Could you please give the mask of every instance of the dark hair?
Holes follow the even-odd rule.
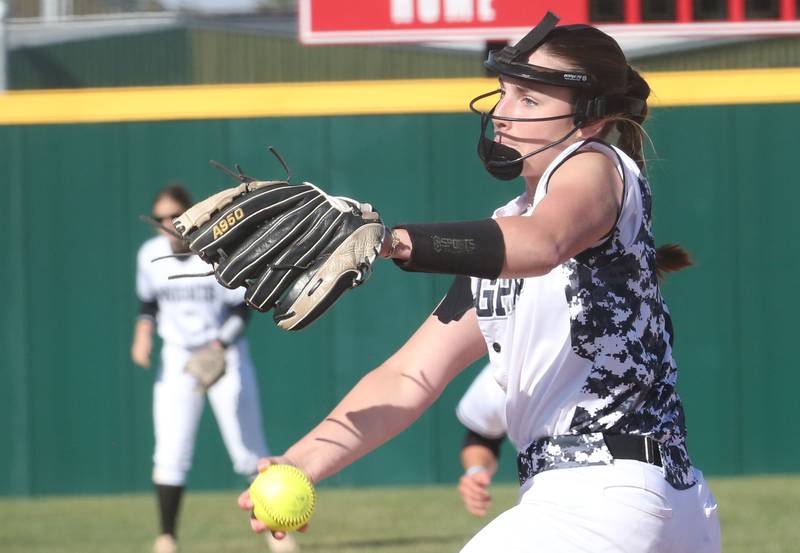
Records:
[[[677,272],[694,264],[689,253],[681,246],[675,243],[670,244],[663,244],[656,249],[656,271],[659,279],[663,279],[668,272]]]
[[[153,205],[163,198],[167,197],[175,201],[181,205],[183,209],[187,209],[191,207],[193,203],[190,195],[183,185],[174,182],[168,184],[157,193],[153,200]]]
[[[619,132],[618,146],[627,154],[643,169],[644,165],[643,147],[645,134],[642,125],[647,116],[646,101],[650,94],[650,87],[637,71],[629,65],[623,52],[616,41],[610,36],[596,28],[587,26],[567,30],[557,27],[549,35],[542,47],[546,52],[568,63],[571,69],[579,70],[592,76],[595,84],[588,93],[591,97],[603,95],[617,95],[637,98],[646,102],[642,114],[620,113],[609,115],[603,134],[607,135],[614,127]]]
[[[645,108],[641,114],[623,113],[612,114],[606,118],[607,122],[602,135],[607,136],[614,128],[619,132],[618,146],[636,162],[640,169],[644,169],[645,163],[643,152],[645,132],[642,126],[648,114],[646,101],[650,94],[650,87],[638,72],[629,65],[623,51],[612,37],[594,27],[584,27],[567,29],[556,27],[548,36],[548,40],[541,46],[545,51],[569,64],[571,69],[582,71],[592,76],[596,84],[589,92],[591,97],[603,95],[617,95],[637,98],[645,102]],[[689,253],[678,244],[665,244],[656,249],[656,270],[660,280],[666,273],[679,271],[693,264]]]

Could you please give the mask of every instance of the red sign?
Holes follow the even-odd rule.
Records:
[[[589,0],[299,0],[299,39],[304,44],[369,43],[442,41],[464,41],[517,40],[532,28],[549,9],[560,17],[560,24],[589,23]],[[643,0],[625,0],[619,4],[613,4],[619,12],[614,23],[599,24],[600,28],[618,38],[627,37],[644,39],[685,37],[694,38],[788,35],[800,33],[796,0],[778,0],[779,14],[773,19],[746,20],[745,0],[726,0],[725,16],[712,22],[701,13],[694,14],[699,4],[690,0],[675,0],[674,17],[668,20],[645,17]]]
[[[537,23],[549,9],[560,15],[560,25],[588,21],[588,1],[582,0],[299,0],[299,40],[306,44],[371,42],[407,42],[453,40],[505,40],[522,35]]]

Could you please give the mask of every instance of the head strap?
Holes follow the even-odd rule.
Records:
[[[586,73],[573,71],[563,71],[539,66],[527,63],[527,57],[544,43],[549,35],[556,26],[559,18],[551,12],[547,12],[543,19],[526,35],[515,46],[506,46],[502,50],[490,52],[484,66],[499,74],[520,79],[558,86],[583,89],[591,88],[593,82],[592,77]],[[565,26],[569,30],[584,26]]]
[[[646,102],[642,99],[629,96],[611,95],[605,95],[592,98],[585,98],[579,99],[576,111],[581,112],[587,122],[600,119],[607,116],[618,114],[626,114],[634,116],[640,116],[644,114],[646,106]]]
[[[547,36],[556,26],[560,18],[549,10],[542,20],[514,46],[505,46],[494,58],[501,63],[511,63],[517,61],[521,57],[527,56],[530,52],[538,48]]]

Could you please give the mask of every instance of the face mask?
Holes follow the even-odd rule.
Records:
[[[519,118],[495,116],[492,110],[488,112],[480,112],[474,105],[478,100],[500,93],[500,89],[477,97],[470,102],[470,110],[481,115],[481,132],[478,143],[478,155],[487,171],[495,177],[501,180],[511,180],[521,175],[524,160],[565,141],[579,129],[580,125],[576,123],[572,130],[561,138],[540,148],[523,156],[518,150],[494,141],[486,137],[486,130],[490,121],[497,120],[524,122],[534,122],[549,121],[573,117],[574,119],[574,114],[541,118]]]

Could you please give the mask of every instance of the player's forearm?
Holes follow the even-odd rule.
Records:
[[[328,477],[388,440],[410,425],[433,403],[450,380],[464,368],[486,354],[486,344],[479,330],[475,310],[471,309],[458,320],[444,325],[436,316],[430,316],[406,343],[392,357],[362,379],[323,422],[287,452],[288,460],[296,464],[316,481]]]
[[[390,439],[412,424],[438,397],[446,382],[432,383],[422,371],[407,371],[385,364],[365,376],[331,413],[325,420],[286,452],[286,456],[308,474],[316,482],[331,476]]]
[[[140,318],[136,320],[134,331],[134,338],[141,337],[151,337],[154,326],[152,319],[146,318]]]
[[[251,314],[243,303],[232,308],[226,320],[221,324],[216,341],[224,347],[228,347],[237,341],[244,333]]]
[[[148,318],[140,318],[135,322],[134,334],[131,349],[131,358],[134,363],[144,368],[149,368],[151,363],[152,339],[152,332],[154,327],[152,319]]]
[[[490,475],[494,474],[497,468],[497,459],[492,451],[487,447],[479,445],[468,445],[462,449],[461,456],[462,465],[465,471],[479,467],[485,468]]]

